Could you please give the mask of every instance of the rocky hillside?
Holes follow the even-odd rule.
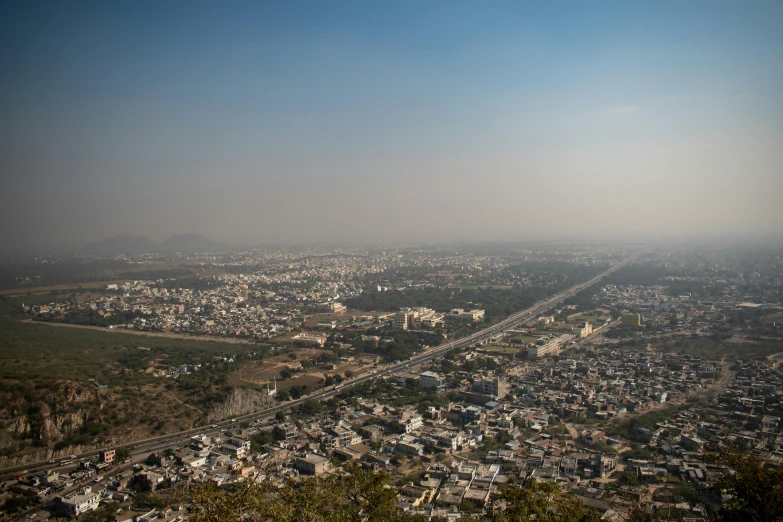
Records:
[[[275,405],[275,398],[265,393],[246,388],[234,388],[231,393],[225,401],[212,407],[208,417],[209,422],[218,421],[254,412]]]
[[[0,380],[0,467],[18,465],[129,442],[192,428],[200,425],[246,414],[275,405],[275,399],[265,393],[245,388],[235,388],[226,394],[220,402],[206,403],[200,400],[205,398],[196,392],[191,396],[182,396],[164,383],[150,385],[124,386],[102,389],[93,383],[64,380],[54,381],[24,381]]]
[[[0,466],[4,466],[3,459],[11,458],[11,462],[28,460],[28,455],[35,454],[37,460],[130,441],[188,428],[205,419],[204,412],[183,402],[179,397],[159,386],[118,387],[113,389],[101,389],[91,382],[59,381],[10,381],[0,381]]]

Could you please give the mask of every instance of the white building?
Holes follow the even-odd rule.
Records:
[[[438,373],[430,371],[426,371],[421,373],[419,378],[420,386],[427,389],[436,389],[442,387],[444,384],[444,380]]]
[[[68,497],[59,497],[59,501],[67,515],[72,516],[78,516],[88,511],[95,510],[99,505],[100,499],[100,495],[91,491],[90,488],[85,488],[83,494],[72,495]]]
[[[449,320],[468,323],[473,322],[478,322],[484,319],[485,315],[485,311],[476,309],[467,311],[463,309],[452,309],[446,317]]]

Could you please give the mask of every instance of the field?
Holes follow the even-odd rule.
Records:
[[[511,340],[516,342],[529,343],[533,343],[537,341],[539,337],[532,335],[519,335],[518,336],[514,336]]]
[[[251,350],[253,345],[242,345],[216,341],[145,336],[88,328],[55,327],[47,324],[28,323],[9,320],[0,320],[0,379],[64,379],[82,381],[93,379],[104,382],[142,378],[149,367],[162,365],[171,366],[210,362],[214,357],[231,355]],[[140,346],[150,350],[139,350]]]
[[[295,386],[306,386],[311,389],[317,386],[326,375],[343,374],[350,372],[357,375],[363,372],[363,367],[351,362],[337,363],[335,370],[328,370],[314,366],[305,371],[296,372],[290,377],[284,380],[280,373],[291,365],[314,358],[330,352],[325,350],[312,348],[300,348],[293,351],[272,357],[266,358],[262,361],[250,361],[228,376],[228,384],[234,386],[250,386],[264,389],[268,383],[271,387],[275,381],[279,390],[286,390]]]
[[[113,283],[121,284],[127,282],[126,279],[111,281],[99,281],[79,283],[50,285],[33,287],[4,289],[0,290],[0,295],[7,295],[22,296],[30,294],[34,294],[38,295],[45,294],[49,294],[55,292],[72,292],[80,290],[95,289],[103,289],[107,285]]]
[[[0,460],[7,456],[54,447],[65,452],[71,447],[84,447],[102,439],[127,440],[189,428],[205,419],[214,406],[222,404],[233,391],[226,381],[229,374],[269,351],[268,347],[205,340],[155,337],[82,327],[62,327],[3,319],[0,323]],[[154,377],[155,369],[175,371],[176,377]],[[189,371],[177,371],[184,364]]]
[[[724,358],[729,361],[737,360],[762,359],[783,350],[783,343],[771,340],[736,342],[722,341],[718,339],[704,336],[688,337],[671,337],[660,344],[653,343],[653,347],[659,351],[681,353],[717,360]]]

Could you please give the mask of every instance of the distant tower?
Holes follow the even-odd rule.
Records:
[[[243,284],[239,286],[240,291],[240,295],[243,299],[247,300],[249,295],[248,285]]]

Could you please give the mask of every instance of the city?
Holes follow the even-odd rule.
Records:
[[[712,2],[388,0],[4,1],[0,10],[0,522],[783,522],[783,1]]]
[[[132,330],[137,360],[122,356],[110,372],[89,377],[90,392],[106,400],[129,384],[167,390],[184,406],[205,411],[178,430],[153,426],[132,439],[104,429],[88,440],[92,423],[112,421],[88,410],[68,428],[56,412],[5,419],[19,445],[5,447],[4,504],[34,519],[48,520],[52,513],[77,516],[92,510],[115,509],[122,520],[187,520],[186,485],[213,484],[223,487],[250,481],[277,487],[309,477],[334,474],[347,461],[389,476],[402,514],[450,519],[491,513],[507,485],[532,480],[553,483],[607,517],[641,504],[655,510],[673,509],[684,517],[709,517],[718,502],[714,488],[726,470],[710,459],[717,446],[733,447],[775,466],[783,465],[780,395],[783,391],[780,258],[769,254],[748,258],[719,251],[696,254],[687,247],[662,251],[619,245],[614,247],[558,246],[537,251],[514,249],[489,257],[435,249],[377,252],[293,256],[279,252],[263,257],[271,268],[259,269],[257,253],[246,254],[245,270],[176,279],[137,280],[32,296],[24,288],[4,290],[3,300],[16,304],[15,318],[27,327],[78,332],[85,327],[110,337]],[[228,353],[166,366],[150,339],[229,339]],[[547,297],[503,318],[492,301],[467,301],[464,308],[450,308],[456,296],[483,288],[514,297],[547,288]],[[185,392],[207,372],[232,390],[205,405]],[[431,293],[398,309],[362,310],[383,301],[397,303],[425,289]],[[28,305],[18,301],[28,296],[42,302],[48,303]],[[20,362],[7,365],[8,378]],[[42,422],[55,427],[35,432]]]

